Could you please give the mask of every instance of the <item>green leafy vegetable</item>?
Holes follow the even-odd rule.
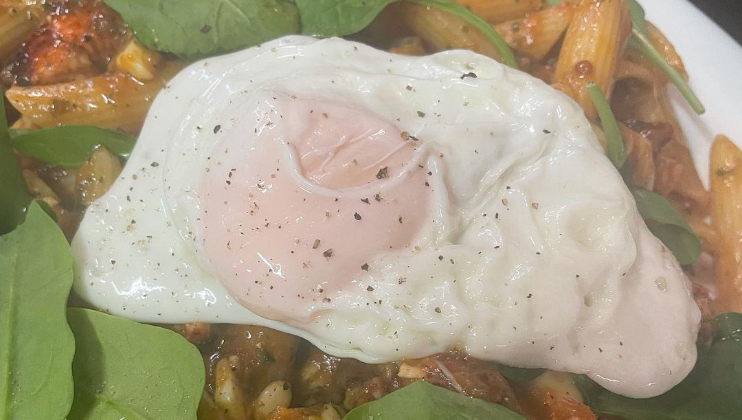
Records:
[[[289,0],[103,0],[112,8],[118,12],[132,29],[140,42],[148,48],[172,53],[184,58],[195,58],[233,51],[258,44],[284,35],[298,32],[299,28],[298,14],[295,6]]]
[[[315,36],[344,36],[358,32],[367,27],[380,12],[390,4],[400,0],[295,0],[300,13],[303,33]],[[517,62],[509,46],[492,27],[491,25],[462,5],[446,0],[410,0],[414,2],[433,7],[452,14],[462,19],[488,37],[498,50],[504,62],[511,67],[517,68]]]
[[[650,40],[648,29],[648,24],[645,18],[645,12],[641,5],[635,0],[628,0],[629,8],[632,20],[632,35],[629,42],[630,46],[636,49],[656,67],[666,74],[669,80],[673,83],[695,112],[702,115],[706,111],[703,105],[679,72],[671,65],[667,61],[657,50]]]
[[[644,189],[637,188],[632,190],[639,212],[645,220],[651,232],[665,244],[674,254],[679,263],[685,265],[692,264],[697,261],[702,251],[702,247],[700,241],[690,226],[685,220],[675,209],[669,201],[657,194]]]
[[[587,91],[598,112],[604,132],[606,136],[606,154],[613,164],[619,169],[623,167],[627,156],[622,137],[617,122],[608,102],[600,87],[592,82],[587,87]]]
[[[75,345],[72,333],[66,322],[66,304],[72,282],[72,260],[67,242],[61,231],[38,204],[32,203],[29,208],[26,220],[14,231],[0,238],[0,419],[49,419],[65,419],[73,400],[72,362]]]
[[[0,87],[0,235],[11,231],[22,222],[26,208],[31,201],[31,197],[27,190],[16,156],[11,146],[10,134],[8,128],[4,103],[4,91]]]
[[[376,419],[393,420],[397,419],[418,420],[526,420],[522,416],[500,405],[469,397],[432,385],[424,381],[418,381],[378,400],[357,407],[347,414],[344,420],[361,420]]]
[[[498,371],[506,378],[512,382],[523,382],[530,381],[538,377],[546,371],[543,369],[534,369],[520,368],[512,367],[504,365],[498,365]]]
[[[128,420],[151,420],[196,419],[196,412],[204,386],[204,365],[199,351],[179,335],[172,331],[85,309],[68,309],[68,320],[75,336],[77,348],[73,364],[73,372],[75,383],[75,399],[69,418],[73,420],[116,420],[124,418]]]
[[[742,372],[742,314],[730,313],[721,315],[718,319],[720,326],[715,342],[709,350],[699,349],[699,358],[695,368],[683,382],[668,392],[658,397],[647,399],[633,399],[617,395],[603,389],[592,383],[585,387],[584,378],[581,382],[591,408],[597,412],[621,417],[627,420],[738,420],[742,411]]]
[[[83,164],[89,158],[91,153],[96,146],[103,146],[113,153],[124,157],[128,156],[136,142],[136,138],[120,132],[108,130],[92,126],[64,126],[60,127],[24,132],[12,136],[11,145],[17,150],[27,156],[49,163],[69,168],[76,168]]]

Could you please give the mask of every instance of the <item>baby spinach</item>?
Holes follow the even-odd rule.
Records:
[[[72,283],[72,260],[67,242],[62,232],[37,203],[31,203],[25,222],[12,232],[0,237],[0,337],[0,419],[9,420],[64,419],[72,405],[73,389],[71,365],[75,346],[73,337],[65,318],[67,300]]]
[[[676,87],[694,111],[699,114],[703,114],[706,111],[703,105],[679,72],[671,65],[667,61],[657,50],[651,41],[648,30],[648,24],[645,18],[645,12],[642,6],[635,0],[628,0],[629,8],[632,20],[632,35],[629,41],[630,46],[637,50],[655,66],[664,73],[668,78]]]
[[[649,230],[671,250],[680,264],[685,265],[696,263],[702,251],[701,242],[685,219],[679,214],[668,200],[657,194],[641,188],[636,188],[632,190],[638,210],[647,223]]]
[[[11,145],[11,138],[6,117],[4,102],[4,91],[0,86],[0,235],[11,231],[22,222],[25,210],[30,202],[31,198],[22,175],[18,161]]]
[[[352,410],[345,416],[344,420],[392,419],[421,420],[525,420],[524,417],[500,405],[473,398],[441,388],[424,381],[417,381],[380,399],[360,406]]]
[[[172,331],[85,309],[68,310],[68,320],[75,336],[77,347],[72,368],[75,382],[75,399],[69,416],[69,420],[114,420],[123,418],[134,420],[151,420],[196,419],[196,412],[204,386],[204,365],[199,351],[182,337]]]
[[[308,35],[319,36],[344,36],[358,32],[367,27],[380,12],[390,4],[400,0],[295,0],[300,13],[303,33]],[[517,63],[511,49],[498,33],[493,29],[491,25],[465,7],[449,0],[409,0],[417,3],[436,8],[459,17],[484,34],[493,43],[500,53],[503,62],[512,67],[517,68]]]
[[[190,59],[230,52],[261,43],[284,35],[298,32],[299,28],[298,14],[295,6],[289,0],[103,0],[112,8],[120,14],[142,44],[151,49],[172,53],[181,57]]]
[[[113,153],[125,157],[130,153],[136,141],[136,138],[123,133],[91,126],[63,126],[39,130],[13,133],[11,143],[12,147],[27,156],[49,163],[69,168],[76,168],[83,164],[89,158],[91,153],[96,146],[103,146]]]
[[[581,381],[588,403],[593,410],[602,414],[617,416],[629,420],[739,420],[742,410],[742,371],[742,314],[728,313],[717,318],[720,326],[715,341],[710,349],[699,349],[699,357],[695,368],[683,382],[668,392],[658,397],[647,399],[633,399],[617,395],[603,389],[593,383],[585,386],[585,380]]]
[[[606,154],[617,169],[621,169],[626,161],[627,155],[618,125],[609,103],[601,89],[597,84],[592,83],[587,86],[587,91],[598,112],[606,139],[606,147],[605,145]]]

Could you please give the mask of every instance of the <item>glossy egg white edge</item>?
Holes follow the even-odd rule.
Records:
[[[699,315],[691,296],[689,286],[671,255],[646,229],[623,182],[604,155],[579,106],[536,79],[471,52],[451,51],[424,58],[396,56],[343,40],[288,37],[252,49],[195,63],[177,76],[156,99],[138,143],[120,179],[106,195],[90,207],[72,244],[76,265],[75,291],[84,299],[104,310],[141,321],[162,323],[209,322],[263,325],[303,337],[330,354],[373,362],[423,356],[458,343],[475,356],[515,366],[539,367],[587,374],[607,388],[626,395],[641,397],[656,396],[681,381],[695,362],[695,338]],[[198,150],[213,144],[212,127],[198,124],[203,121],[222,121],[235,112],[229,99],[257,85],[282,86],[288,92],[319,97],[335,89],[325,83],[315,90],[295,77],[315,65],[326,73],[338,70],[344,82],[382,94],[354,99],[375,113],[397,121],[401,129],[436,139],[466,176],[455,178],[450,194],[462,194],[483,179],[497,191],[466,212],[496,209],[504,195],[502,182],[510,179],[543,197],[541,211],[553,211],[553,217],[534,218],[526,211],[517,216],[529,230],[511,258],[499,256],[478,268],[492,270],[492,261],[501,261],[515,275],[504,285],[479,285],[475,278],[447,293],[457,277],[453,268],[426,267],[432,276],[448,277],[443,289],[415,289],[414,300],[431,305],[442,301],[463,315],[453,318],[445,314],[428,320],[388,309],[364,313],[365,320],[353,320],[353,299],[336,304],[330,332],[322,328],[323,323],[291,326],[256,316],[238,304],[208,271],[208,264],[196,255],[187,221],[196,217],[183,209],[197,208],[197,178],[205,155]],[[469,93],[473,105],[470,110],[457,103],[454,115],[423,119],[411,111],[390,116],[387,108],[409,82],[436,83],[453,99],[458,88]],[[486,168],[487,161],[476,161],[469,170],[463,150],[469,128],[490,125],[495,114],[508,142],[502,151],[511,159],[501,167]],[[477,243],[477,229],[514,239],[519,232],[502,230],[489,218],[468,217],[473,227],[462,236],[467,246]],[[396,322],[408,328],[401,351],[394,352],[395,339],[378,333]],[[573,215],[586,226],[563,230],[560,210]],[[466,246],[435,243],[466,261]],[[436,99],[421,88],[421,97],[412,109],[423,109]],[[536,141],[541,136],[553,136],[553,140],[533,143],[519,155],[518,140]],[[563,188],[582,202],[564,204],[556,189]],[[488,137],[477,143],[495,157],[498,152]],[[530,207],[527,195],[512,195],[514,206]],[[479,75],[476,81],[465,82],[458,77],[473,70]],[[533,164],[535,170],[550,175],[540,181],[527,170]],[[544,262],[551,258],[558,263],[552,273]],[[550,276],[563,278],[563,284],[546,281]],[[554,256],[540,255],[539,249],[551,250]],[[424,330],[426,321],[440,329]],[[309,72],[315,82],[324,78]],[[507,133],[507,123],[516,124]]]

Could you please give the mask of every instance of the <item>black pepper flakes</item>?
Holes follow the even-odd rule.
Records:
[[[425,113],[421,111],[417,111],[417,115],[421,118],[425,117],[426,114]]]
[[[363,271],[367,271],[369,270],[369,266],[368,263],[364,263],[361,267],[361,268]]]
[[[379,179],[389,178],[388,171],[388,166],[386,166],[384,167],[379,169],[378,173],[377,171],[376,178]]]
[[[374,291],[374,288],[372,286],[368,286],[366,290],[370,292]]]
[[[442,311],[440,307],[437,307],[433,310],[437,313],[440,314]]]
[[[216,125],[213,130],[213,133],[216,134],[221,130],[221,125]]]
[[[472,78],[476,79],[478,76],[473,72],[469,72],[464,74],[459,78],[462,80],[466,79],[467,78]]]
[[[361,200],[361,201],[367,204],[370,204],[370,200],[368,198],[364,198],[362,199]]]
[[[210,32],[212,28],[210,25],[206,24],[200,29],[200,31],[202,34],[206,34]]]
[[[398,218],[398,221],[401,225],[403,222],[403,218],[401,216]]]
[[[321,242],[319,239],[315,239],[314,243],[313,244],[312,249],[317,249],[319,246]]]
[[[330,248],[323,252],[323,256],[326,258],[328,258],[332,257],[334,252],[332,248]]]
[[[376,193],[374,197],[375,201],[380,202],[381,202],[382,198],[381,198],[380,194]]]
[[[354,219],[358,221],[362,220],[362,218],[360,214],[356,212],[355,214],[354,212]]]
[[[439,261],[442,261],[444,259],[443,255],[439,255],[438,257]]]
[[[159,163],[157,162],[153,162],[149,165],[152,167],[159,167]]]

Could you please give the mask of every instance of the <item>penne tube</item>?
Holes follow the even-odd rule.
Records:
[[[655,180],[655,164],[652,145],[647,138],[625,126],[624,124],[619,124],[619,128],[625,145],[627,150],[627,158],[633,169],[633,183],[637,186],[645,188],[651,191],[653,188]]]
[[[152,81],[141,82],[130,75],[122,73],[110,74],[66,83],[28,87],[13,87],[6,92],[6,96],[11,105],[20,112],[22,125],[40,128],[53,127],[59,125],[92,125],[109,129],[114,129],[134,134],[140,130],[152,102],[158,93],[175,73],[182,68],[182,64],[177,62],[163,63],[156,76]]]
[[[418,37],[408,37],[403,39],[391,48],[390,48],[389,52],[402,55],[421,56],[426,54],[427,52],[423,44],[423,40]]]
[[[610,98],[618,61],[622,57],[631,29],[631,22],[626,0],[581,0],[577,5],[565,37],[555,70],[555,82],[570,85],[575,100],[583,107],[588,118],[596,118],[597,114],[586,88],[589,83],[596,83],[606,95]]]
[[[0,3],[0,65],[7,63],[19,49],[28,37],[41,22],[43,13],[41,9],[39,8],[22,5],[13,5]]]
[[[552,8],[545,9],[534,13],[530,16],[501,23],[495,26],[496,30],[509,45],[513,49],[522,54],[538,60],[543,59],[553,48],[565,32],[571,20],[574,8],[572,3],[566,2]]]
[[[682,59],[676,51],[674,46],[657,27],[650,23],[648,25],[648,31],[650,36],[650,40],[655,47],[670,65],[676,69],[681,74],[685,80],[688,80],[688,76]]]
[[[527,14],[538,10],[544,6],[544,0],[454,0],[465,6],[483,18],[491,23],[499,23],[514,19],[521,18]]]
[[[437,9],[413,3],[402,3],[400,9],[402,19],[415,35],[421,38],[432,51],[439,51],[451,49],[467,49],[500,60],[500,54],[491,41],[476,29],[458,17]]]
[[[724,311],[742,312],[742,151],[726,137],[720,135],[714,142],[711,152],[711,168],[710,174],[712,202],[712,221],[718,235],[719,240],[716,246],[716,273],[719,303]]]
[[[677,140],[671,140],[662,147],[656,157],[657,170],[655,188],[655,192],[664,195],[676,194],[693,204],[693,207],[703,211],[707,211],[710,199],[709,195],[699,178],[689,148]]]

